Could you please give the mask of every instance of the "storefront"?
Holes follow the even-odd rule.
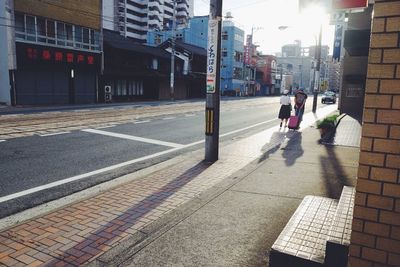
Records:
[[[101,60],[100,53],[94,53],[76,50],[53,47],[20,42],[16,42],[17,68],[15,72],[15,82],[14,86],[17,105],[54,105],[95,103],[98,99],[98,80],[101,64]]]

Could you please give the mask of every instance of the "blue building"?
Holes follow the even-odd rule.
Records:
[[[244,95],[245,89],[245,85],[243,73],[244,43],[244,31],[233,25],[233,21],[223,21],[222,33],[221,56],[221,86],[220,90],[222,95]],[[177,29],[175,32],[176,39],[182,42],[205,48],[207,48],[208,22],[208,16],[196,16],[189,20],[189,28]],[[153,46],[157,46],[171,38],[172,32],[170,31],[153,31],[147,33],[147,44]]]

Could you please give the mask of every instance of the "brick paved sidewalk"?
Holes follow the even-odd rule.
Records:
[[[280,131],[277,126],[221,148],[220,160],[211,165],[203,163],[203,153],[197,153],[193,156],[172,166],[105,192],[89,199],[84,200],[39,217],[31,219],[18,225],[0,232],[0,265],[11,266],[78,266],[92,261],[107,251],[130,238],[137,232],[201,193],[217,184],[259,157],[266,151],[296,134],[295,132]],[[314,124],[316,119],[321,118],[334,111],[334,107],[329,106],[318,111],[318,117],[311,114],[305,115],[302,124],[302,129]]]

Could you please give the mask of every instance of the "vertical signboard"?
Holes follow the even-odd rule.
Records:
[[[347,9],[360,8],[364,8],[368,6],[368,0],[333,0],[332,4],[334,9]]]
[[[250,65],[251,61],[251,57],[252,53],[251,49],[252,45],[252,35],[247,35],[246,41],[246,45],[244,49],[245,49],[244,56],[244,64],[246,65]]]
[[[333,51],[333,55],[332,57],[334,61],[340,61],[341,51],[342,42],[343,30],[343,26],[341,25],[336,25],[335,28],[334,46]]]
[[[209,93],[215,93],[216,89],[216,80],[217,62],[218,28],[218,20],[216,19],[211,19],[210,17],[209,22],[208,40],[207,55],[207,75],[206,92]]]

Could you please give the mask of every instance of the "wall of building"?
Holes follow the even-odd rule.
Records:
[[[53,0],[49,1],[31,0],[15,0],[15,10],[19,12],[44,17],[50,18],[61,21],[83,26],[98,30],[101,28],[101,0],[82,0],[78,1],[74,0]]]
[[[9,105],[11,104],[10,91],[9,75],[8,58],[8,44],[7,31],[7,27],[0,26],[0,83],[0,103],[4,103]],[[0,1],[0,25],[6,25],[8,24],[6,20],[6,14],[5,1]]]
[[[349,266],[354,267],[391,266],[400,266],[400,47],[399,42],[400,26],[400,1],[375,1],[373,22],[369,56],[364,108],[364,112],[358,174],[349,261]]]

